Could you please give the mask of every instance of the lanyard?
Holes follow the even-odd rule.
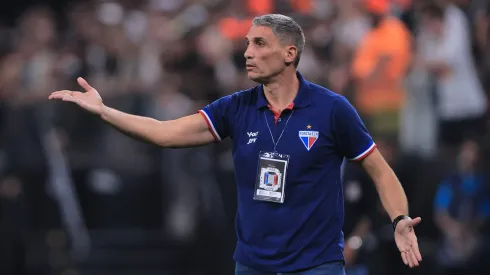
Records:
[[[277,141],[277,143],[274,139],[274,137],[271,130],[266,116],[266,112],[264,112],[264,117],[272,139],[272,141],[274,145],[274,152],[276,152],[276,149],[277,145],[281,138],[288,124],[289,120],[294,112],[294,110],[292,110],[292,111],[286,122],[284,127]]]

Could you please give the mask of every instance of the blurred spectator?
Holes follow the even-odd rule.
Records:
[[[364,36],[372,27],[372,23],[369,17],[364,12],[361,0],[347,0],[338,2],[338,10],[339,11],[338,18],[332,27],[333,29],[335,41],[343,46],[348,48],[350,51],[354,51],[362,40]]]
[[[487,102],[488,100],[488,95],[490,91],[490,78],[486,77],[490,74],[490,4],[484,1],[480,1],[487,5],[481,5],[477,10],[475,15],[474,30],[475,41],[476,55],[476,60],[479,71],[479,77],[484,87],[485,91],[487,95]]]
[[[433,75],[425,68],[419,65],[421,60],[430,55],[432,49],[429,44],[424,26],[421,23],[420,14],[422,9],[427,3],[422,0],[415,0],[408,10],[402,14],[402,18],[414,35],[414,59],[406,80],[406,95],[401,118],[400,139],[400,146],[404,153],[421,156],[427,159],[433,158],[438,152],[439,147],[438,142],[438,126],[439,118],[435,109],[435,98],[436,90]]]
[[[440,274],[485,274],[476,272],[483,272],[482,255],[488,251],[488,229],[490,214],[490,184],[487,171],[482,164],[479,144],[472,140],[466,140],[462,145],[458,155],[457,170],[446,177],[440,184],[434,201],[435,211],[435,221],[443,235],[442,244],[438,254],[437,261],[441,268]]]
[[[246,5],[250,13],[250,15],[255,16],[259,15],[264,14],[272,13],[274,9],[274,1],[272,0],[246,0]]]
[[[464,138],[475,135],[482,136],[485,132],[486,124],[485,115],[488,107],[484,92],[477,75],[471,50],[471,41],[468,21],[464,13],[454,4],[446,3],[445,5],[429,4],[423,11],[423,25],[429,48],[419,65],[430,71],[436,79],[436,109],[439,120],[439,140],[441,145],[447,147],[458,146]]]
[[[403,83],[411,58],[411,36],[408,30],[400,20],[389,15],[389,0],[364,0],[363,3],[368,12],[372,28],[362,39],[353,59],[352,70],[356,83],[355,102],[360,112],[364,117],[370,130],[375,134],[396,134],[398,130],[400,108],[403,104],[405,95]]]

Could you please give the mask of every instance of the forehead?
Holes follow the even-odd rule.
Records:
[[[246,39],[251,40],[259,38],[262,38],[268,40],[277,40],[277,38],[273,32],[271,28],[263,26],[251,26],[247,35],[246,34]]]

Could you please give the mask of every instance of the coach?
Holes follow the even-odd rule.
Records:
[[[412,267],[418,265],[421,259],[413,226],[420,222],[420,218],[409,219],[406,196],[396,176],[377,150],[376,146],[355,110],[345,98],[322,87],[309,82],[296,70],[305,44],[304,34],[300,26],[290,18],[282,15],[270,14],[255,18],[246,39],[247,47],[245,54],[248,77],[261,85],[219,99],[193,115],[170,121],[161,121],[129,114],[105,106],[98,92],[80,77],[77,82],[85,89],[85,93],[64,90],[52,93],[49,98],[72,102],[97,115],[102,119],[127,134],[164,147],[178,148],[204,145],[230,137],[233,141],[233,155],[238,191],[238,210],[236,220],[236,231],[238,239],[234,258],[236,262],[236,274],[243,275],[291,273],[337,275],[344,274],[343,253],[343,196],[340,178],[340,167],[344,158],[359,162],[375,182],[381,200],[393,223],[396,243],[404,263]]]

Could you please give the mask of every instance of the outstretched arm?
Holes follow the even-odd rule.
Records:
[[[397,177],[391,168],[377,149],[375,150],[360,162],[363,167],[370,176],[374,182],[378,191],[382,204],[393,222],[397,217],[405,216],[407,217],[400,220],[395,223],[395,242],[401,254],[403,262],[411,267],[418,266],[422,258],[421,254],[419,250],[417,238],[413,227],[422,221],[420,217],[414,219],[408,218],[408,202],[404,191]]]
[[[122,112],[112,108],[106,107],[102,110],[101,118],[120,131],[129,135],[163,147],[173,148],[192,147],[203,145],[213,142],[215,139],[209,130],[208,126],[201,114],[195,114],[183,117],[175,120],[161,121],[146,117],[138,116]]]
[[[134,137],[160,146],[174,148],[199,146],[213,142],[215,139],[209,129],[205,119],[201,114],[195,114],[183,117],[178,119],[166,121],[159,121],[148,117],[138,116],[122,112],[104,105],[102,99],[96,89],[91,86],[82,78],[78,78],[78,83],[84,88],[86,92],[71,91],[65,90],[52,93],[48,99],[59,99],[63,101],[73,102],[82,108],[92,113],[122,132],[126,134]]]

